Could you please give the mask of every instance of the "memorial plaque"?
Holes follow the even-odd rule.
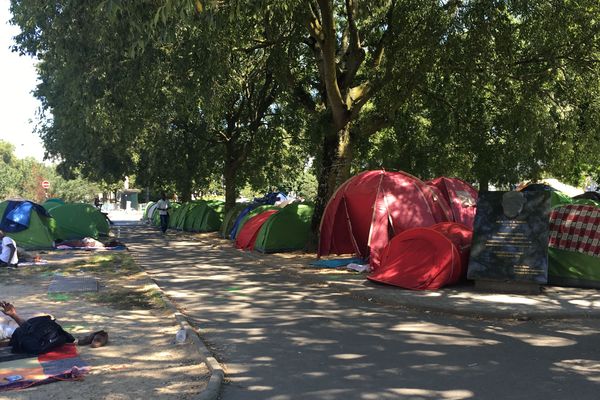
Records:
[[[522,282],[546,285],[548,277],[548,251],[549,229],[550,199],[551,193],[547,191],[531,191],[529,192],[482,192],[479,196],[467,277],[474,280],[487,280],[507,282]]]

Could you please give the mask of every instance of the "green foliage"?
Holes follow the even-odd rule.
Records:
[[[38,162],[34,158],[17,159],[14,153],[14,148],[10,143],[0,140],[0,199],[15,198],[22,198],[41,203],[47,198],[58,197],[66,201],[78,202],[83,201],[91,202],[96,194],[100,191],[99,186],[79,177],[72,180],[66,180],[56,173],[55,167]],[[50,183],[50,187],[47,191],[42,188],[40,183],[45,180]]]
[[[575,183],[587,174],[598,175],[600,142],[600,4],[595,0],[557,2],[509,0],[491,1],[383,0],[357,2],[337,0],[183,1],[141,1],[105,0],[97,4],[73,0],[41,2],[11,0],[13,22],[23,31],[16,38],[16,50],[39,58],[40,83],[36,91],[44,110],[40,131],[50,157],[60,159],[59,172],[64,176],[81,176],[110,184],[135,174],[138,183],[154,190],[176,191],[185,201],[193,194],[220,194],[224,191],[229,207],[244,186],[259,193],[278,187],[316,200],[316,219],[335,187],[350,174],[372,168],[401,169],[424,178],[452,174],[482,185],[504,185],[549,174]],[[44,170],[30,168],[30,178],[19,182],[10,149],[0,145],[0,161],[8,166],[0,171],[0,191],[38,180]]]

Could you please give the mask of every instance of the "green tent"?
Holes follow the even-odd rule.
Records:
[[[57,228],[56,233],[58,238],[62,240],[68,240],[81,239],[85,237],[90,237],[98,239],[102,236],[108,236],[110,227],[106,216],[95,207],[90,204],[84,203],[67,203],[50,209],[48,213],[55,219]]]
[[[51,199],[47,199],[42,205],[44,208],[48,210],[55,207],[59,205],[64,205],[65,203],[62,199],[58,198],[49,198]]]
[[[307,204],[293,203],[288,205],[276,213],[270,216],[268,220],[264,223],[258,233],[254,248],[256,250],[265,253],[270,253],[300,250],[304,248],[310,236],[311,228],[311,222],[314,211],[314,206]]]
[[[21,247],[27,250],[33,250],[52,249],[54,246],[56,224],[53,219],[38,213],[34,208],[31,213],[28,229],[18,232],[6,232],[8,236],[15,240],[18,247]],[[3,216],[9,201],[4,201],[0,203],[0,216]]]
[[[551,208],[557,207],[566,204],[572,204],[573,200],[572,198],[563,193],[556,191],[552,191],[551,194]]]
[[[180,225],[180,229],[188,232],[193,230],[192,227],[198,217],[199,219],[199,212],[204,206],[203,202],[194,201],[190,203],[190,204],[185,215],[184,215]]]
[[[193,202],[183,203],[182,205],[177,211],[174,218],[173,224],[173,228],[179,230],[183,230],[183,226],[187,215],[190,210],[190,209],[194,207],[194,203]]]
[[[191,229],[196,232],[211,232],[219,230],[223,220],[224,208],[224,202],[216,200],[207,200],[202,206],[198,208],[197,212],[200,216],[195,221]]]
[[[222,201],[210,200],[194,200],[183,205],[180,209],[174,216],[170,226],[176,229],[193,232],[206,232],[218,230],[221,225],[224,204]]]
[[[169,216],[169,222],[168,227],[172,229],[177,229],[178,224],[180,219],[185,213],[186,210],[187,212],[187,203],[185,204],[179,204],[176,208],[173,203],[172,205],[171,203],[171,210],[168,212]],[[159,222],[158,225],[160,225],[160,217],[158,217]]]
[[[236,203],[236,205],[227,212],[223,218],[223,220],[219,229],[220,236],[224,238],[229,238],[230,233],[238,216],[248,205],[247,203]]]
[[[600,202],[590,199],[586,199],[580,198],[582,199],[573,199],[572,204],[591,205],[596,207],[600,207]]]
[[[188,217],[191,210],[197,206],[198,202],[192,201],[183,204],[180,208],[176,210],[176,211],[171,218],[169,222],[169,227],[179,230],[184,230],[185,222]]]
[[[548,262],[549,266],[548,275],[548,283],[553,285],[583,287],[600,289],[600,257],[590,255],[578,252],[550,247],[548,249]]]
[[[203,212],[206,206],[206,201],[201,200],[188,203],[186,212],[184,216],[183,215],[180,221],[179,228],[185,231],[193,231],[193,226],[196,222],[196,220],[202,218]]]
[[[600,241],[600,208],[596,206],[594,201],[588,201],[572,200],[568,202],[562,198],[558,202],[553,196],[552,207],[552,212],[550,220],[550,240],[548,250],[548,284],[600,288],[600,247],[594,244]]]
[[[148,212],[155,203],[151,201],[147,203],[145,208],[143,214],[142,220],[145,221],[148,219]]]

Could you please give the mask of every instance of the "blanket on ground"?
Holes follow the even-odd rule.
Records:
[[[311,262],[309,265],[318,267],[323,268],[337,268],[346,266],[352,263],[359,264],[363,264],[364,260],[360,258],[339,258],[337,259],[328,259],[326,260],[322,259]]]
[[[89,371],[89,367],[79,356],[77,348],[73,343],[61,346],[46,354],[8,361],[4,362],[0,362],[0,392],[4,391],[27,388],[29,387],[62,380],[81,380],[85,374]],[[15,381],[10,381],[7,377],[20,376],[23,378]]]

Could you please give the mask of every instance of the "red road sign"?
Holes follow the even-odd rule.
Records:
[[[44,181],[41,182],[41,184],[42,188],[47,189],[51,186],[50,185],[49,181],[44,180]]]

